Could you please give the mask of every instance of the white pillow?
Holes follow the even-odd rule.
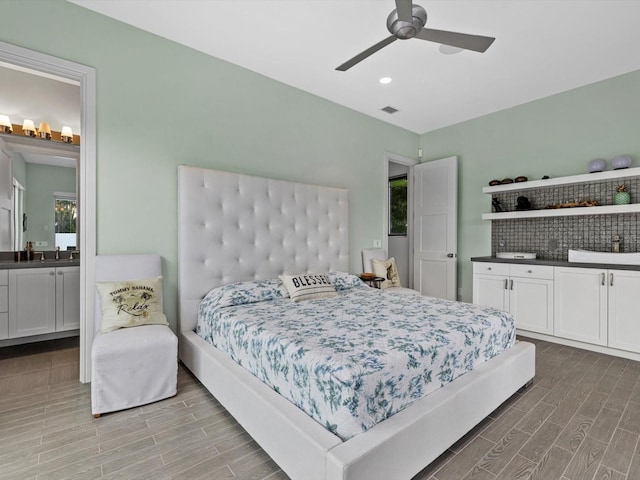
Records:
[[[168,325],[167,318],[163,312],[162,293],[162,276],[157,277],[126,281],[110,282],[96,282],[96,289],[100,298],[102,314],[100,332],[105,333],[125,327],[131,327],[150,324]]]
[[[336,288],[330,281],[326,274],[301,274],[297,275],[280,275],[279,277],[287,288],[292,301],[297,302],[303,300],[325,298],[337,296]]]
[[[372,259],[374,274],[385,279],[381,284],[381,288],[397,287],[401,287],[400,279],[398,273],[394,256],[386,260]]]

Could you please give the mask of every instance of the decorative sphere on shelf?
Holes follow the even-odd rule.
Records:
[[[593,159],[589,164],[589,173],[600,172],[604,171],[606,167],[606,161],[603,159]]]
[[[612,167],[614,170],[627,168],[631,166],[632,160],[630,156],[626,155],[623,155],[615,157],[611,160]]]

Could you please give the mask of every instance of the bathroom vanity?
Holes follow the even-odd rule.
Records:
[[[80,326],[80,273],[79,260],[41,261],[22,262],[0,262],[0,346],[78,335]]]
[[[632,359],[640,360],[640,280],[640,265],[631,265],[534,260],[505,260],[494,257],[471,258],[473,265],[473,302],[506,310],[513,314],[519,334],[526,336],[579,347]]]

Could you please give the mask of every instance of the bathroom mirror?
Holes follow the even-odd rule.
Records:
[[[52,251],[58,246],[63,250],[79,248],[78,236],[80,225],[78,217],[78,164],[80,156],[80,145],[41,138],[26,136],[15,127],[12,134],[0,134],[0,164],[3,179],[7,178],[0,190],[0,251],[23,250],[27,241],[32,241],[35,250]],[[60,131],[63,126],[69,126],[75,134],[80,134],[80,86],[75,82],[0,62],[0,115],[7,115],[14,126],[23,124],[24,120],[30,119],[38,129],[40,122],[47,122],[53,131]]]

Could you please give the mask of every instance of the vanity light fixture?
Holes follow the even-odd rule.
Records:
[[[40,138],[50,140],[51,138],[51,131],[48,123],[45,122],[41,122],[39,126],[38,133],[40,137]]]
[[[63,126],[62,129],[61,134],[61,138],[63,142],[68,143],[72,143],[73,139],[73,133],[71,127],[67,126]]]
[[[6,115],[0,115],[0,132],[3,133],[7,133],[11,134],[13,131],[12,125],[10,120],[8,116]]]
[[[36,135],[36,129],[33,121],[28,119],[25,119],[23,123],[22,129],[25,136],[35,137]]]

